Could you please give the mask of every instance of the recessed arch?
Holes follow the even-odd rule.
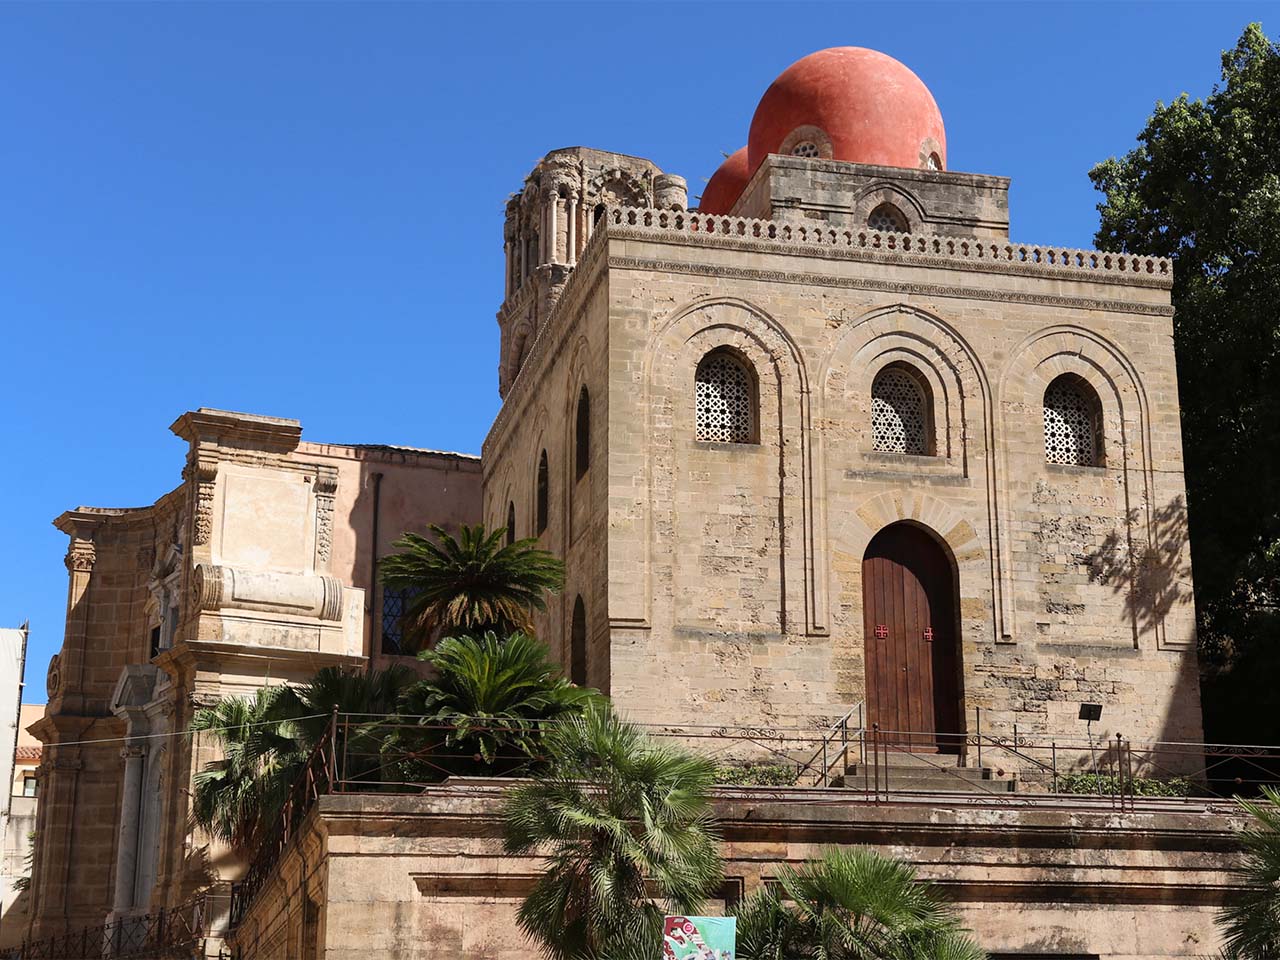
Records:
[[[545,448],[541,450],[538,462],[536,475],[535,534],[539,536],[546,531],[549,520],[549,466],[547,452]]]
[[[587,642],[587,623],[585,605],[580,593],[575,599],[571,620],[570,641],[570,680],[578,686],[586,686],[588,681]]]
[[[509,501],[506,516],[506,544],[510,547],[516,540],[516,519],[515,506],[513,501]]]
[[[584,383],[579,391],[575,418],[575,440],[574,444],[575,458],[575,479],[581,480],[589,470],[591,455],[590,424],[590,395],[587,387]]]

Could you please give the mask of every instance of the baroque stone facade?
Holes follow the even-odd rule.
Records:
[[[191,828],[189,787],[193,774],[219,755],[207,736],[170,736],[186,730],[196,709],[221,696],[250,693],[264,684],[305,680],[323,666],[406,662],[384,635],[394,624],[378,615],[384,598],[375,583],[375,559],[391,552],[391,541],[407,530],[423,531],[431,521],[450,527],[475,520],[479,511],[479,463],[470,456],[385,446],[343,446],[303,441],[298,421],[202,409],[184,414],[171,428],[189,446],[182,484],[149,507],[131,509],[76,508],[55,521],[70,538],[68,620],[63,647],[48,669],[48,712],[32,729],[44,743],[37,848],[31,892],[31,936],[44,937],[177,905],[199,890],[223,888],[244,866]],[[214,899],[214,911],[226,909],[225,896]]]

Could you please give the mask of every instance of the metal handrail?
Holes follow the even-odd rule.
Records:
[[[865,701],[859,701],[828,729],[821,739],[821,743],[813,755],[799,766],[798,772],[812,770],[814,764],[821,756],[822,762],[820,776],[823,786],[830,786],[830,770],[832,765],[828,758],[828,749],[838,735],[841,740],[841,750],[837,756],[847,759],[847,751],[850,734],[849,721],[856,712],[859,720],[853,734],[861,745],[866,731],[863,720],[863,714]]]

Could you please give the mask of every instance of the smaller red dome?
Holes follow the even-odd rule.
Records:
[[[717,215],[727,214],[737,201],[748,182],[750,172],[748,168],[748,148],[744,146],[725,159],[707,183],[702,193],[698,208],[699,212]]]
[[[942,116],[929,89],[909,68],[886,54],[860,47],[834,47],[801,58],[781,73],[761,98],[751,122],[749,137],[749,168],[753,172],[769,153],[793,153],[803,156],[823,156],[838,160],[908,168],[945,168],[946,142]]]

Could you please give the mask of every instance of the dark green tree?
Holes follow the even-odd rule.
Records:
[[[1204,100],[1181,95],[1168,104],[1158,103],[1132,152],[1097,165],[1089,176],[1105,197],[1096,241],[1100,248],[1165,255],[1174,261],[1174,327],[1201,652],[1207,670],[1206,719],[1212,737],[1237,742],[1273,742],[1280,733],[1280,714],[1272,710],[1247,712],[1249,679],[1276,675],[1280,590],[1280,51],[1257,24],[1250,24],[1233,49],[1222,54],[1221,81]]]
[[[516,633],[532,634],[532,613],[546,609],[546,595],[560,592],[564,581],[564,563],[530,539],[504,544],[505,530],[486,531],[482,525],[463,526],[457,539],[435,524],[430,527],[433,539],[409,532],[393,543],[401,552],[383,558],[378,568],[383,585],[409,592],[405,615],[407,640],[421,649],[438,631],[448,635],[479,635],[491,630],[501,638]]]

